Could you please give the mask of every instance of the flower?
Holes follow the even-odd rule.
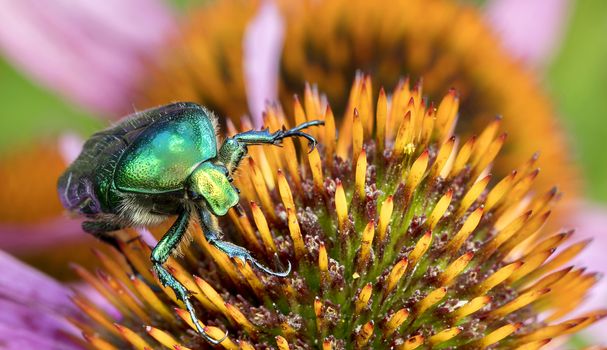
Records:
[[[80,103],[86,104],[88,106],[94,106],[95,109],[105,110],[109,110],[113,111],[117,109],[121,110],[122,107],[116,108],[117,105],[121,105],[125,103],[124,99],[121,97],[126,96],[132,96],[132,92],[128,88],[124,90],[122,88],[127,85],[131,87],[132,89],[132,85],[126,84],[123,85],[121,81],[119,81],[116,83],[114,82],[110,84],[101,84],[104,85],[112,85],[112,89],[108,90],[107,89],[103,89],[103,90],[108,93],[106,94],[101,95],[97,94],[99,85],[90,82],[86,89],[79,91],[75,91],[73,86],[73,82],[68,84],[55,84],[58,82],[63,82],[64,80],[63,78],[59,79],[55,79],[53,82],[53,76],[51,76],[51,78],[46,77],[46,78],[42,77],[40,81],[45,81],[48,83],[50,82],[54,87],[61,91],[65,91],[66,95],[70,96],[74,99],[80,101]],[[48,222],[47,222],[36,225],[38,230],[36,231],[40,232],[40,235],[32,237],[32,239],[26,239],[21,241],[24,241],[35,242],[36,244],[40,244],[40,242],[48,241],[50,240],[48,235],[44,237],[44,233],[49,233],[48,230],[54,228],[52,227],[57,227],[59,228],[58,232],[61,232],[66,233],[64,229],[63,230],[65,222],[63,221],[57,221],[53,220],[52,222],[55,223],[51,226],[50,227]],[[223,48],[229,40],[235,36],[237,37],[242,34],[238,33],[233,33],[233,32],[221,38],[221,40],[214,42],[214,46],[219,46]],[[244,111],[245,107],[240,104],[240,106],[236,103],[232,102],[236,100],[225,100],[234,108],[239,110]],[[240,56],[232,56],[228,58],[231,65],[235,62],[238,64],[242,64],[243,63],[238,60],[240,60]],[[115,74],[101,74],[103,79],[113,79],[117,77]],[[259,109],[258,108],[254,108],[255,105],[251,103],[251,98],[249,95],[248,102],[249,108],[254,111],[258,111]],[[30,344],[25,346],[21,346],[21,348],[42,347],[47,348],[47,346],[42,345],[38,344],[35,346],[30,343]],[[12,236],[19,236],[22,231],[16,230],[15,227],[11,227],[11,228],[10,232],[14,232],[13,233],[17,232],[20,234],[15,234]],[[37,205],[44,202],[44,200],[40,201],[32,202],[25,202],[26,204]],[[1,207],[11,209],[16,208],[16,206],[14,206],[12,202],[7,202],[11,204],[10,205],[4,206]],[[31,45],[33,46],[25,47],[31,50],[32,49],[37,49],[41,47],[47,47],[45,46],[41,46]],[[44,171],[35,172],[41,176],[48,176],[48,172]],[[218,52],[220,57],[222,55],[227,51],[218,50],[216,51],[211,51],[217,54]],[[225,11],[227,12],[223,18],[233,18],[229,11]],[[262,167],[259,169],[265,173],[268,173],[269,171],[267,167]],[[72,79],[75,77],[80,80],[81,74],[77,74],[68,78]],[[98,71],[102,72],[106,69],[97,70],[99,69],[91,69],[90,71],[94,73]],[[53,75],[60,71],[66,73],[64,72],[71,73],[64,70],[59,69],[61,70],[54,70]],[[17,57],[16,58],[16,61],[20,60],[19,59],[20,54],[13,54],[13,58]],[[92,96],[91,92],[90,87],[94,87],[95,88],[92,90],[96,90],[94,94],[96,96]],[[54,159],[57,158],[58,153],[54,153],[50,156]],[[206,74],[206,71],[204,69],[200,68],[200,74]],[[31,189],[28,187],[22,187],[21,186],[20,191]],[[4,268],[4,266],[10,266],[4,261],[3,260],[1,264]],[[258,10],[254,9],[247,12],[249,15]],[[47,57],[46,51],[45,53],[41,54],[37,54],[38,57],[39,56]],[[26,60],[30,63],[32,63],[32,61],[31,57],[35,57],[36,55],[31,55],[29,60]],[[27,39],[22,41],[16,44],[28,43]],[[24,21],[20,24],[26,23],[35,22],[35,18],[34,21]],[[64,161],[59,160],[57,164],[63,164],[66,162]],[[45,41],[51,42],[56,39],[56,35],[51,40],[47,40]],[[220,68],[225,69],[227,65],[219,65]],[[90,79],[87,79],[87,82],[89,82],[95,78],[91,76]],[[115,97],[117,99],[115,100],[120,100],[120,102],[116,104],[114,100]],[[141,26],[137,28],[139,30],[142,28],[148,28],[145,26]],[[124,94],[119,93],[119,91],[126,91],[126,94],[122,95]],[[79,94],[83,94],[81,93],[87,93],[86,96],[79,96]],[[3,243],[4,244],[7,240],[4,239],[7,236],[3,236]],[[295,86],[297,90],[300,87],[296,84],[292,85]],[[187,90],[189,89],[186,85],[182,90]],[[54,323],[52,322],[46,322],[47,324],[54,325]],[[40,11],[34,11],[34,13],[42,14],[41,13]],[[124,76],[120,76],[118,80],[120,80],[125,77]],[[506,121],[507,122],[508,121],[511,116],[507,116]],[[42,209],[43,214],[46,210],[46,208],[42,208]],[[39,341],[43,338],[42,336],[37,339],[35,339]],[[342,110],[338,108],[339,114],[341,114]],[[91,60],[93,61],[88,61],[94,63],[98,61],[94,60]],[[115,318],[115,316],[111,316],[116,320],[119,320],[119,318]],[[5,11],[4,14],[10,13],[10,11]],[[82,251],[77,249],[73,249],[73,251]],[[44,286],[39,286],[41,287],[40,289],[44,290]],[[242,79],[237,77],[233,80],[235,80]],[[142,6],[139,8],[147,8],[146,6]],[[56,149],[56,147],[52,145],[52,149]],[[272,223],[271,222],[269,226],[273,228]],[[53,236],[52,240],[55,240],[56,236]],[[251,80],[253,80],[254,81],[258,79],[257,77]],[[140,47],[137,45],[133,45],[133,47]],[[27,175],[31,175],[31,173],[24,173]],[[463,117],[464,117],[470,114],[464,114]],[[30,339],[34,339],[34,336],[31,336]],[[270,16],[266,16],[269,18],[272,18],[271,14]],[[78,18],[78,16],[73,16],[73,18]],[[154,26],[154,28],[159,28],[159,26]],[[36,157],[30,157],[30,159],[34,159]],[[15,170],[13,169],[15,168],[8,167],[7,168]],[[75,227],[74,223],[72,223],[72,227]],[[13,28],[13,26],[7,26],[8,29],[8,27]],[[237,43],[236,46],[239,47],[239,43]],[[122,12],[118,12],[118,14],[122,14]],[[242,27],[250,27],[248,26],[242,25],[244,26]],[[64,52],[68,54],[72,52]],[[250,88],[252,86],[248,85],[246,85]],[[232,91],[228,90],[228,94]],[[53,195],[52,199],[56,199]],[[63,347],[60,348],[64,348],[68,346],[67,345]],[[70,259],[73,258],[73,254],[70,258]],[[45,265],[48,265],[47,262],[45,262]],[[16,295],[20,292],[15,292]],[[72,58],[69,60],[73,62]],[[232,114],[237,116],[239,115],[237,114]],[[31,214],[29,218],[33,217]],[[24,247],[21,245],[19,245],[19,247]],[[73,8],[69,9],[73,11]],[[117,13],[111,13],[114,15]],[[145,17],[149,19],[151,17]],[[54,75],[54,78],[58,76]],[[186,74],[185,78],[188,78]],[[348,76],[349,79],[352,76]],[[428,85],[427,88],[431,88]],[[115,88],[117,87],[121,88],[119,89]],[[324,88],[328,89],[328,86]],[[197,96],[194,93],[193,96]],[[265,156],[261,156],[263,160],[263,158]],[[25,175],[23,178],[27,178]],[[24,192],[18,192],[22,194]],[[85,235],[81,235],[82,238]],[[597,276],[591,276],[594,278]],[[503,168],[508,168],[507,166]],[[51,198],[47,196],[46,198]],[[128,271],[127,267],[125,269]],[[473,128],[476,130],[474,127],[470,127]],[[32,163],[36,163],[34,162],[29,162]],[[460,29],[456,29],[456,31],[458,30]],[[55,62],[53,61],[51,60],[51,62]],[[119,69],[117,70],[121,70],[123,69]],[[50,72],[50,70],[46,72]],[[178,77],[181,75],[177,75]],[[439,90],[441,89],[437,89],[437,91]],[[112,92],[116,92],[115,94]],[[13,219],[15,218],[11,218],[11,220]],[[68,80],[70,79],[65,78]],[[105,2],[104,5],[106,5]],[[35,7],[34,10],[36,10]],[[95,23],[97,23],[96,20]],[[251,89],[248,90],[251,91]],[[311,88],[310,91],[312,91]],[[80,325],[83,326],[83,324]],[[28,6],[31,7],[33,6]],[[41,18],[36,18],[39,19]],[[103,22],[102,20],[101,23]],[[234,21],[237,22],[239,21]],[[290,20],[289,23],[291,22]],[[240,25],[239,23],[238,26]],[[160,37],[159,35],[158,38]],[[223,41],[224,43],[221,42]],[[97,43],[92,43],[95,44]],[[49,62],[44,62],[47,63]],[[427,82],[430,83],[432,82]],[[234,84],[237,85],[239,84]],[[239,89],[234,89],[237,90]],[[462,97],[464,96],[463,94]],[[129,104],[130,106],[130,101]],[[23,212],[18,212],[21,213]],[[51,217],[53,216],[48,216]],[[21,226],[20,229],[22,228]],[[42,239],[37,239],[40,238]],[[19,291],[22,292],[24,291]],[[4,311],[4,306],[3,309]]]
[[[333,112],[316,88],[307,87],[302,101],[295,99],[293,117],[288,119],[279,104],[268,105],[263,122],[275,130],[292,118],[297,124],[316,117],[325,120],[325,128],[311,131],[320,144],[308,154],[305,143],[286,141],[283,147],[250,147],[251,157],[242,164],[235,185],[241,190],[242,208],[232,210],[222,223],[226,237],[247,247],[259,258],[268,261],[291,261],[294,271],[286,278],[267,275],[238,260],[233,262],[206,242],[197,222],[191,223],[193,246],[182,251],[183,259],[171,258],[166,265],[173,275],[190,290],[205,331],[216,340],[229,335],[220,345],[227,349],[276,346],[280,349],[320,347],[324,349],[454,347],[467,348],[483,347],[537,349],[558,336],[574,333],[607,316],[607,310],[594,310],[572,318],[567,317],[583,300],[599,276],[568,263],[590,242],[567,243],[572,231],[540,234],[560,194],[555,188],[534,196],[526,196],[538,174],[534,157],[491,186],[489,168],[505,142],[505,134],[498,134],[500,119],[491,122],[476,138],[461,139],[452,135],[460,101],[451,90],[435,108],[423,101],[421,84],[400,84],[389,96],[382,88],[375,100],[369,76],[358,76],[350,93],[351,98],[337,134]],[[150,246],[134,238],[139,233],[128,229],[124,233],[131,238],[120,244],[123,255],[112,249],[95,252],[103,267],[94,274],[75,266],[76,272],[119,310],[122,317],[109,316],[84,297],[73,298],[93,322],[78,323],[92,347],[104,349],[145,348],[201,349],[208,346],[195,331],[190,317],[171,290],[160,286],[150,271]],[[166,227],[154,231],[158,234],[166,233]],[[228,124],[231,134],[237,130]]]
[[[316,60],[304,61],[306,66],[299,69],[292,65],[291,47],[300,51],[301,42],[298,28],[318,29],[308,23],[322,8],[310,7],[306,12],[291,8],[294,4],[282,2],[280,16],[272,1],[258,2],[219,1],[206,4],[191,17],[174,49],[164,50],[168,55],[160,67],[151,64],[161,43],[175,32],[175,21],[169,9],[156,0],[121,1],[119,11],[107,11],[115,2],[91,5],[66,7],[57,3],[45,12],[28,2],[14,2],[1,14],[8,24],[16,18],[28,18],[12,26],[8,32],[0,30],[0,48],[20,68],[43,84],[93,111],[101,111],[109,117],[133,108],[132,99],[138,98],[137,108],[177,99],[198,101],[236,118],[249,109],[257,121],[265,99],[274,100],[279,74],[283,91],[295,91],[306,80],[315,82]],[[503,79],[503,86],[494,83],[502,78],[493,77],[489,97],[475,100],[491,101],[485,106],[470,106],[464,116],[485,116],[504,112],[507,124],[521,116],[535,123],[515,123],[507,128],[511,133],[512,144],[495,171],[510,169],[531,152],[542,149],[545,184],[557,183],[568,194],[568,198],[574,198],[578,187],[572,183],[571,164],[565,164],[568,149],[562,147],[559,131],[553,129],[548,103],[527,73],[498,48],[497,39],[482,35],[482,53],[492,52],[497,59],[494,74],[511,79]],[[67,244],[76,251],[83,237],[74,222],[66,223],[52,186],[38,192],[27,191],[32,182],[18,181],[14,187],[22,201],[0,206],[7,211],[0,230],[7,238],[1,246],[21,255],[28,249],[27,258],[53,273],[32,243],[60,251],[57,246]],[[442,0],[426,5],[436,7],[436,13],[453,14],[444,20],[453,22],[450,38],[464,35],[467,27],[485,28],[475,10]],[[333,95],[345,88],[360,57],[350,54],[348,64],[335,70],[340,79],[327,81],[320,79],[321,88]],[[435,77],[431,71],[417,70],[406,62],[401,69],[382,76],[381,83],[388,87],[393,78],[406,71],[432,78],[429,83],[438,82],[437,86],[452,84]],[[427,45],[458,61],[476,57],[460,56],[461,52],[440,45],[435,36],[426,37],[431,31],[420,30],[420,41],[428,39]],[[475,87],[479,81],[471,73],[476,66],[473,62],[454,85],[460,87],[461,99],[465,105],[469,89],[461,86],[460,81]],[[21,169],[45,178],[41,183],[52,183],[58,174],[25,167]],[[155,75],[142,85],[136,82],[146,73],[141,62],[147,62]],[[364,16],[376,13],[359,12],[360,3],[356,2],[344,9],[343,14],[358,12]],[[28,213],[29,223],[17,223],[8,213]],[[135,11],[143,20],[134,32],[128,24]],[[343,112],[344,99],[331,96],[336,111]],[[15,30],[27,33],[26,40],[13,40]],[[35,213],[21,203],[36,203],[42,210]],[[283,44],[283,36],[285,44],[280,72],[276,66]],[[535,132],[547,126],[551,131],[538,138]],[[18,173],[10,164],[2,162],[3,170]],[[393,58],[389,53],[377,52],[375,59],[382,57]],[[442,88],[427,86],[435,97]],[[357,26],[349,26],[346,31],[358,35]],[[325,38],[312,35],[313,40],[334,40],[329,35]],[[371,37],[356,37],[363,46]],[[20,158],[24,154],[20,150],[9,157]],[[421,2],[413,0],[411,9],[419,7]],[[58,161],[52,168],[64,166],[65,161]],[[96,40],[76,34],[86,32]],[[43,41],[45,45],[32,45],[31,41]],[[15,180],[30,178],[27,176],[13,176]],[[258,47],[260,42],[268,45],[263,48]],[[55,153],[51,157],[58,160],[59,154]],[[512,82],[519,87],[508,88]],[[79,50],[64,50],[65,46]],[[48,151],[58,149],[53,144]],[[249,96],[244,97],[245,86]],[[394,48],[401,44],[393,41]],[[54,16],[49,22],[48,13]],[[333,81],[340,81],[334,88]]]
[[[436,101],[445,90],[454,87],[459,93],[462,113],[458,128],[467,135],[487,123],[497,114],[505,116],[504,124],[510,135],[509,145],[495,166],[494,173],[503,176],[534,152],[542,152],[541,166],[543,175],[537,182],[537,189],[555,184],[568,195],[568,203],[572,205],[579,192],[578,173],[570,161],[570,149],[560,128],[551,101],[542,90],[536,76],[504,49],[481,13],[474,8],[456,1],[444,0],[359,1],[338,0],[334,1],[276,1],[283,16],[284,28],[284,45],[280,59],[280,72],[278,85],[282,102],[288,102],[306,81],[317,84],[328,96],[336,112],[341,115],[348,102],[347,89],[357,69],[374,74],[376,81],[391,89],[399,84],[398,77],[409,73],[413,80],[423,77],[426,81],[425,92]],[[148,82],[142,88],[140,106],[152,106],[178,100],[198,101],[226,116],[238,118],[247,112],[245,92],[260,89],[257,85],[249,86],[243,78],[242,44],[248,23],[257,11],[253,3],[227,0],[204,5],[192,14],[182,30],[183,34],[157,66],[151,68]],[[566,220],[568,213],[575,212],[564,205],[560,217]],[[503,21],[499,21],[500,29],[507,28]],[[502,19],[491,11],[491,18]],[[261,114],[251,116],[258,122]],[[259,36],[253,45],[265,39]]]

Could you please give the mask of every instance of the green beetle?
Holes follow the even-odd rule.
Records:
[[[286,272],[274,272],[261,264],[244,248],[222,240],[216,216],[223,216],[240,201],[238,191],[232,184],[232,175],[247,152],[247,145],[262,144],[279,145],[285,137],[305,137],[313,149],[317,140],[300,130],[311,126],[322,125],[323,121],[309,121],[289,130],[282,129],[271,134],[267,129],[259,131],[252,130],[229,137],[217,148],[217,122],[213,114],[205,108],[194,103],[176,103],[139,112],[126,117],[116,125],[95,134],[84,144],[82,152],[58,180],[58,193],[64,208],[88,218],[82,225],[83,230],[117,247],[117,241],[112,232],[123,228],[159,224],[174,214],[178,216],[175,222],[152,250],[151,263],[161,283],[171,288],[184,303],[200,334],[208,341],[215,344],[220,342],[209,337],[200,326],[189,298],[187,289],[162,266],[178,246],[186,232],[191,218],[198,218],[207,241],[232,258],[238,258],[251,263],[268,274],[284,277],[290,272],[290,262]]]

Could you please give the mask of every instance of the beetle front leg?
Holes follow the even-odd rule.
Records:
[[[247,145],[258,145],[265,144],[280,145],[283,139],[290,137],[303,137],[307,139],[311,148],[311,152],[317,143],[315,137],[301,131],[311,126],[324,125],[324,121],[316,120],[303,123],[292,129],[285,129],[270,133],[268,128],[261,131],[251,130],[237,134],[232,137],[226,139],[218,151],[218,158],[231,174],[238,166],[241,160],[247,155]]]
[[[209,336],[200,325],[189,297],[189,292],[182,283],[181,283],[168,271],[162,266],[168,259],[172,253],[177,247],[187,230],[190,215],[189,211],[184,210],[179,216],[169,230],[156,245],[151,254],[151,260],[153,268],[156,273],[161,284],[170,288],[174,291],[176,297],[184,303],[193,323],[200,334],[207,341],[215,345],[220,344],[227,336],[227,332],[221,340],[215,340]]]
[[[260,131],[252,130],[237,134],[233,136],[234,139],[245,144],[268,144],[279,145],[283,139],[290,137],[302,137],[308,140],[308,141],[312,151],[317,143],[316,139],[310,135],[302,131],[302,130],[312,126],[324,125],[324,121],[318,120],[313,120],[301,124],[291,129],[284,129],[271,133],[270,133],[268,128]]]
[[[244,263],[247,261],[257,268],[270,275],[280,277],[284,277],[288,276],[291,270],[291,263],[289,262],[286,270],[282,272],[273,271],[259,262],[252,256],[248,250],[243,247],[234,244],[220,239],[218,226],[215,218],[207,209],[200,208],[199,213],[202,229],[206,239],[209,243],[230,257],[239,259]]]

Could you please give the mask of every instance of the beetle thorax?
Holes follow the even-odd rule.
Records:
[[[147,200],[142,200],[141,195],[140,195],[126,193],[121,196],[119,211],[119,219],[124,226],[152,226],[160,224],[167,219],[169,215],[162,214],[156,209],[157,205],[153,199]]]

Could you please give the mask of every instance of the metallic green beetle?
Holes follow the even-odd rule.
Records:
[[[308,140],[312,149],[316,144],[316,139],[300,130],[311,126],[322,125],[323,121],[309,121],[289,130],[282,130],[271,133],[267,129],[240,133],[226,139],[218,150],[216,138],[218,128],[214,115],[202,106],[192,103],[176,103],[131,114],[114,126],[95,134],[84,144],[82,152],[58,180],[59,197],[65,208],[88,218],[82,225],[85,231],[117,247],[117,239],[111,232],[127,227],[155,225],[175,214],[179,217],[150,253],[152,265],[161,283],[171,288],[184,303],[200,334],[208,341],[215,344],[220,342],[209,337],[199,325],[186,288],[162,266],[175,250],[186,232],[191,217],[198,218],[207,241],[232,258],[238,258],[251,263],[268,274],[285,277],[290,271],[290,262],[286,272],[275,272],[262,265],[244,248],[222,240],[216,216],[223,216],[240,201],[238,191],[232,184],[232,175],[247,152],[247,145],[262,144],[279,145],[284,138],[300,136]]]

